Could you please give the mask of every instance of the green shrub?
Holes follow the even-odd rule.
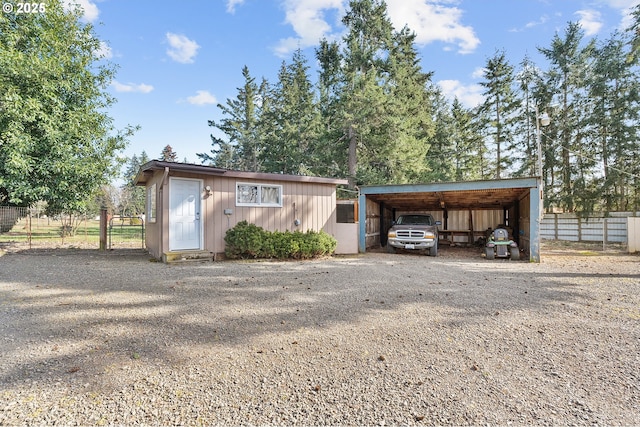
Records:
[[[284,259],[288,258],[301,259],[307,259],[331,254],[336,250],[337,240],[325,232],[308,231],[304,233],[298,231],[270,232],[246,221],[242,221],[233,228],[227,231],[225,238],[226,245],[225,253],[228,258],[273,258]]]
[[[228,258],[257,258],[262,256],[262,244],[264,240],[264,230],[254,224],[250,224],[246,221],[241,221],[234,227],[228,230],[225,236],[226,247],[225,254]]]

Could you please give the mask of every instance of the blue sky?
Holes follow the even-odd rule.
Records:
[[[128,124],[141,126],[123,154],[129,156],[146,151],[151,158],[157,158],[165,145],[170,144],[181,160],[200,163],[195,153],[209,151],[211,147],[209,120],[218,120],[222,117],[216,105],[236,96],[237,90],[243,83],[241,68],[246,65],[257,80],[265,77],[273,84],[282,61],[290,61],[292,51],[301,47],[311,66],[315,67],[314,49],[321,37],[339,39],[344,29],[339,22],[349,0],[196,0],[174,1],[152,0],[66,0],[79,3],[84,10],[84,20],[95,25],[97,35],[105,42],[103,52],[107,59],[118,66],[117,75],[109,90],[118,100],[110,112],[118,129]],[[569,21],[581,23],[588,37],[596,36],[604,40],[616,29],[626,28],[629,23],[629,11],[639,0],[387,0],[390,19],[398,29],[407,24],[416,33],[423,69],[435,73],[433,78],[449,96],[457,96],[469,108],[482,101],[480,83],[483,65],[498,50],[504,50],[512,65],[518,65],[527,54],[542,68],[547,68],[536,47],[548,47],[555,33],[563,33]]]

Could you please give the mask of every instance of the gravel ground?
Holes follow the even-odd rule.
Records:
[[[193,425],[197,424],[408,425],[541,425],[640,425],[640,257],[616,253],[578,252],[562,248],[543,252],[543,263],[486,261],[476,252],[442,249],[438,257],[378,253],[305,262],[224,262],[170,266],[148,261],[148,256],[131,252],[119,255],[79,250],[8,253],[0,257],[0,425]]]

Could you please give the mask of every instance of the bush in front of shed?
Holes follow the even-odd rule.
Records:
[[[331,254],[336,250],[337,240],[323,231],[308,231],[304,233],[299,231],[270,232],[246,221],[241,221],[234,227],[228,230],[225,237],[226,246],[225,251],[226,256],[231,259],[238,258],[273,258],[284,259],[288,258],[305,259]]]

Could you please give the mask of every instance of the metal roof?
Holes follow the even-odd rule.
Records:
[[[170,172],[180,171],[186,173],[233,178],[262,180],[281,181],[304,182],[321,184],[345,185],[349,182],[345,179],[328,178],[298,175],[271,173],[239,171],[229,170],[211,166],[186,163],[170,162],[155,160],[151,160],[140,167],[140,170],[135,180],[135,185],[145,185],[147,181],[152,175],[154,171],[169,169]]]

